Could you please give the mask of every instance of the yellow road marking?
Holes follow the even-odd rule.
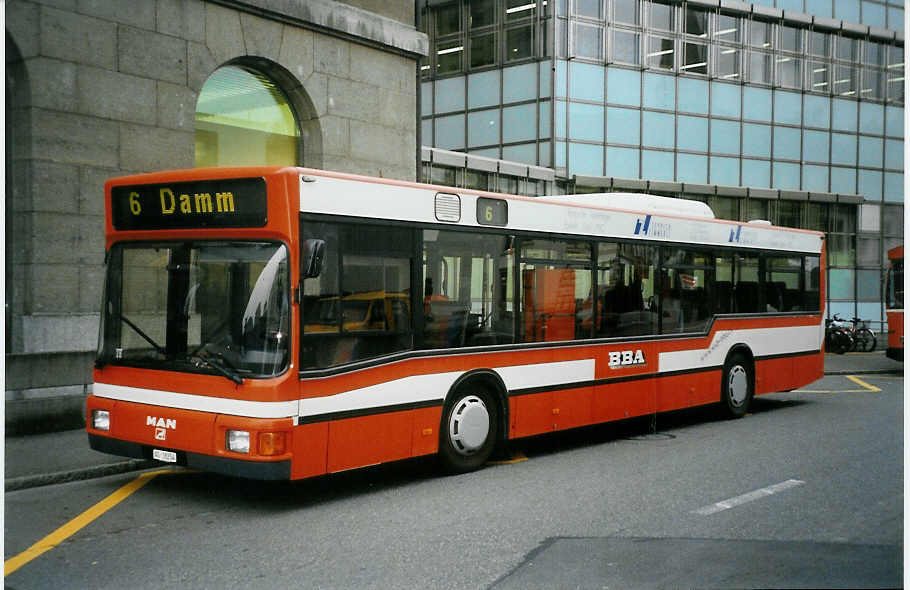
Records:
[[[869,384],[855,376],[850,375],[845,377],[862,387],[863,387],[870,392],[879,392],[882,390],[879,388]]]
[[[522,452],[519,451],[512,454],[512,458],[507,460],[491,461],[487,464],[494,465],[504,465],[517,463],[529,460]]]
[[[135,479],[117,490],[75,518],[37,542],[21,553],[5,561],[4,566],[4,577],[9,575],[36,558],[59,545],[80,530],[125,499],[159,474],[175,473],[171,468],[142,473]]]
[[[794,393],[817,393],[822,394],[845,393],[863,393],[880,392],[881,389],[862,380],[855,376],[847,375],[846,378],[851,381],[864,388],[862,389],[832,390],[815,390],[803,389],[793,390]]]

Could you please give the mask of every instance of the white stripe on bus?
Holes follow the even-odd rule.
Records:
[[[254,418],[278,418],[295,417],[298,403],[296,400],[279,402],[261,402],[229,399],[117,385],[96,382],[93,386],[94,396],[121,401],[153,405],[172,408],[208,412]]]
[[[748,346],[755,357],[774,356],[801,353],[820,350],[824,333],[817,325],[804,326],[716,331],[709,347],[705,349],[685,350],[659,353],[659,369],[661,373],[683,371],[722,365],[731,346],[741,343]]]

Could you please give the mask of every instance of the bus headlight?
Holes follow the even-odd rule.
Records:
[[[92,428],[97,430],[110,431],[110,416],[109,411],[103,410],[92,410],[91,419]]]
[[[226,436],[226,444],[227,450],[238,453],[250,454],[250,434],[248,431],[228,430]]]

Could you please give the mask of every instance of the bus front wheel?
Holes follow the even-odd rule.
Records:
[[[454,473],[465,473],[479,468],[489,459],[496,445],[498,434],[498,409],[496,398],[485,389],[467,387],[456,392],[450,399],[444,408],[440,433],[440,456],[446,469]]]
[[[732,418],[741,418],[747,413],[754,394],[754,370],[752,364],[745,354],[738,352],[730,355],[724,365],[722,380],[722,404],[726,414]]]

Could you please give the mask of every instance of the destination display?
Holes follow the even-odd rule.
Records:
[[[113,227],[118,230],[140,230],[214,228],[263,227],[267,221],[267,208],[266,185],[263,178],[243,178],[113,187],[111,191]]]

